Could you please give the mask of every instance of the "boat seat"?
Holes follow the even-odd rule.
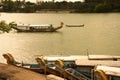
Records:
[[[59,59],[60,60],[56,60],[56,63],[58,70],[63,71],[64,70],[66,72],[70,73],[70,74],[79,78],[81,78],[81,76],[85,79],[90,80],[90,79],[87,75],[86,77],[87,73],[86,75],[81,73],[74,69],[77,67],[75,65],[74,68],[65,66],[65,65],[64,61]],[[73,64],[72,65],[73,67]]]
[[[29,66],[23,66],[21,67],[28,68],[32,68]]]
[[[14,64],[17,66],[22,66],[22,64]]]

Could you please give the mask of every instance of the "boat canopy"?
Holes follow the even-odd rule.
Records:
[[[52,27],[52,24],[42,24],[40,25],[29,25],[29,27]]]
[[[97,66],[96,69],[98,70],[102,70],[106,73],[104,74],[115,76],[120,76],[120,68],[119,67],[115,67],[105,66]]]

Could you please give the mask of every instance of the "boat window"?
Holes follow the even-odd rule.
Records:
[[[33,28],[36,29],[45,29],[52,28],[52,24],[50,25],[31,25],[30,24],[29,29]]]

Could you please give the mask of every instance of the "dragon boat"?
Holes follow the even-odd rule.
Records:
[[[17,30],[17,32],[53,32],[57,31],[57,30],[62,28],[63,27],[63,23],[62,21],[59,27],[53,27],[52,24],[46,24],[34,25],[29,24],[27,25],[23,24],[21,25],[22,24],[14,26],[13,29]]]
[[[3,56],[7,61],[8,66],[9,65],[13,65],[14,66],[23,68],[37,72],[43,72],[42,69],[41,69],[39,64],[30,64],[16,61],[13,56],[9,53],[5,53],[7,54],[3,54]]]
[[[120,80],[120,62],[118,59],[117,61],[111,60],[101,60],[103,61],[97,60],[82,60],[68,61],[70,60],[66,61],[61,59],[53,60],[55,61],[50,61],[46,60],[43,56],[37,57],[35,60],[38,62],[35,64],[27,64],[22,62],[22,63],[19,62],[15,60],[13,56],[9,53],[5,54],[3,54],[4,58],[7,60],[7,64],[10,65],[12,65],[18,67],[23,68],[34,71],[36,72],[46,74],[44,75],[51,74],[62,77],[65,79],[70,80]]]

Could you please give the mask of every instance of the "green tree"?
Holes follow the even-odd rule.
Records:
[[[26,3],[23,9],[25,11],[23,12],[29,13],[37,11],[36,10],[36,5],[35,4],[30,2],[26,2]]]
[[[104,12],[104,6],[101,2],[100,4],[96,5],[95,9],[94,7],[94,12]]]
[[[11,31],[14,26],[16,25],[15,22],[11,22],[8,24],[4,21],[0,21],[0,31],[4,32],[8,32],[7,33]]]

